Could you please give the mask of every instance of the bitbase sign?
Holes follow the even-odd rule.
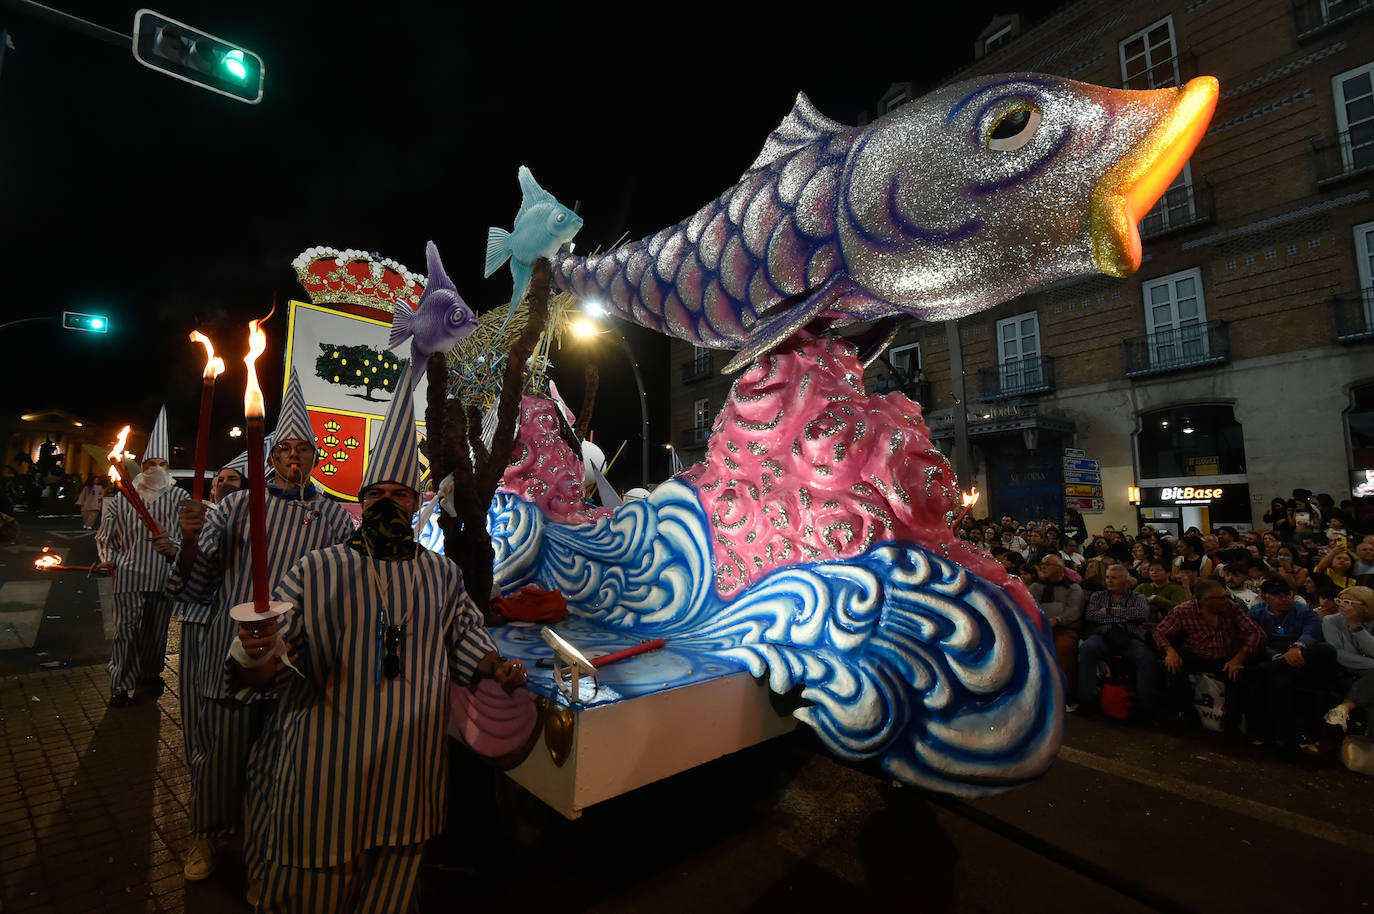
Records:
[[[1159,492],[1159,499],[1164,502],[1182,505],[1207,505],[1222,498],[1224,494],[1224,487],[1180,487],[1163,487]]]

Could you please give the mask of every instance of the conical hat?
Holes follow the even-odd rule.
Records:
[[[270,437],[275,442],[291,439],[297,439],[314,444],[315,438],[297,371],[292,366],[276,427]]]
[[[149,437],[148,442],[140,459],[140,463],[153,459],[169,460],[169,449],[166,422],[166,410],[163,406],[154,425]]]
[[[420,482],[419,440],[415,424],[413,392],[409,384],[401,384],[397,387],[370,454],[369,461],[360,485],[359,493],[373,485],[384,482],[399,483],[419,492]]]

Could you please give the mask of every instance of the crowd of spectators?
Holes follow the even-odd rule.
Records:
[[[1259,531],[1222,526],[1206,533],[1194,527],[1178,536],[1144,525],[1134,534],[1108,525],[1092,534],[1080,513],[1069,509],[1063,523],[963,518],[955,534],[980,546],[1025,582],[1053,627],[1055,652],[1067,680],[1068,711],[1088,715],[1107,710],[1103,680],[1124,682],[1138,720],[1169,729],[1191,721],[1199,674],[1212,676],[1222,694],[1221,728],[1234,740],[1270,745],[1286,758],[1322,753],[1323,738],[1367,729],[1374,714],[1374,530],[1353,530],[1347,505],[1339,507],[1327,496],[1296,489],[1291,499],[1274,499]]]

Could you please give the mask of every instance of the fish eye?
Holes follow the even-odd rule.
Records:
[[[987,133],[986,144],[989,149],[997,151],[1012,151],[1020,148],[1031,140],[1043,119],[1040,109],[1030,106],[1022,105],[1011,109],[999,116]]]
[[[561,212],[556,216],[556,221],[560,223],[566,221],[566,214]]]

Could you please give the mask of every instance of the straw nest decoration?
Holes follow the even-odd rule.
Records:
[[[460,400],[465,407],[474,406],[484,412],[498,401],[508,353],[528,323],[528,304],[521,302],[503,332],[500,328],[508,309],[508,304],[492,308],[479,317],[477,329],[457,344],[447,355],[449,370],[448,396]],[[550,352],[554,345],[561,345],[563,332],[578,300],[569,293],[561,293],[549,299],[549,319],[531,358],[526,375],[526,393],[541,394],[547,389],[547,372],[551,364]]]

